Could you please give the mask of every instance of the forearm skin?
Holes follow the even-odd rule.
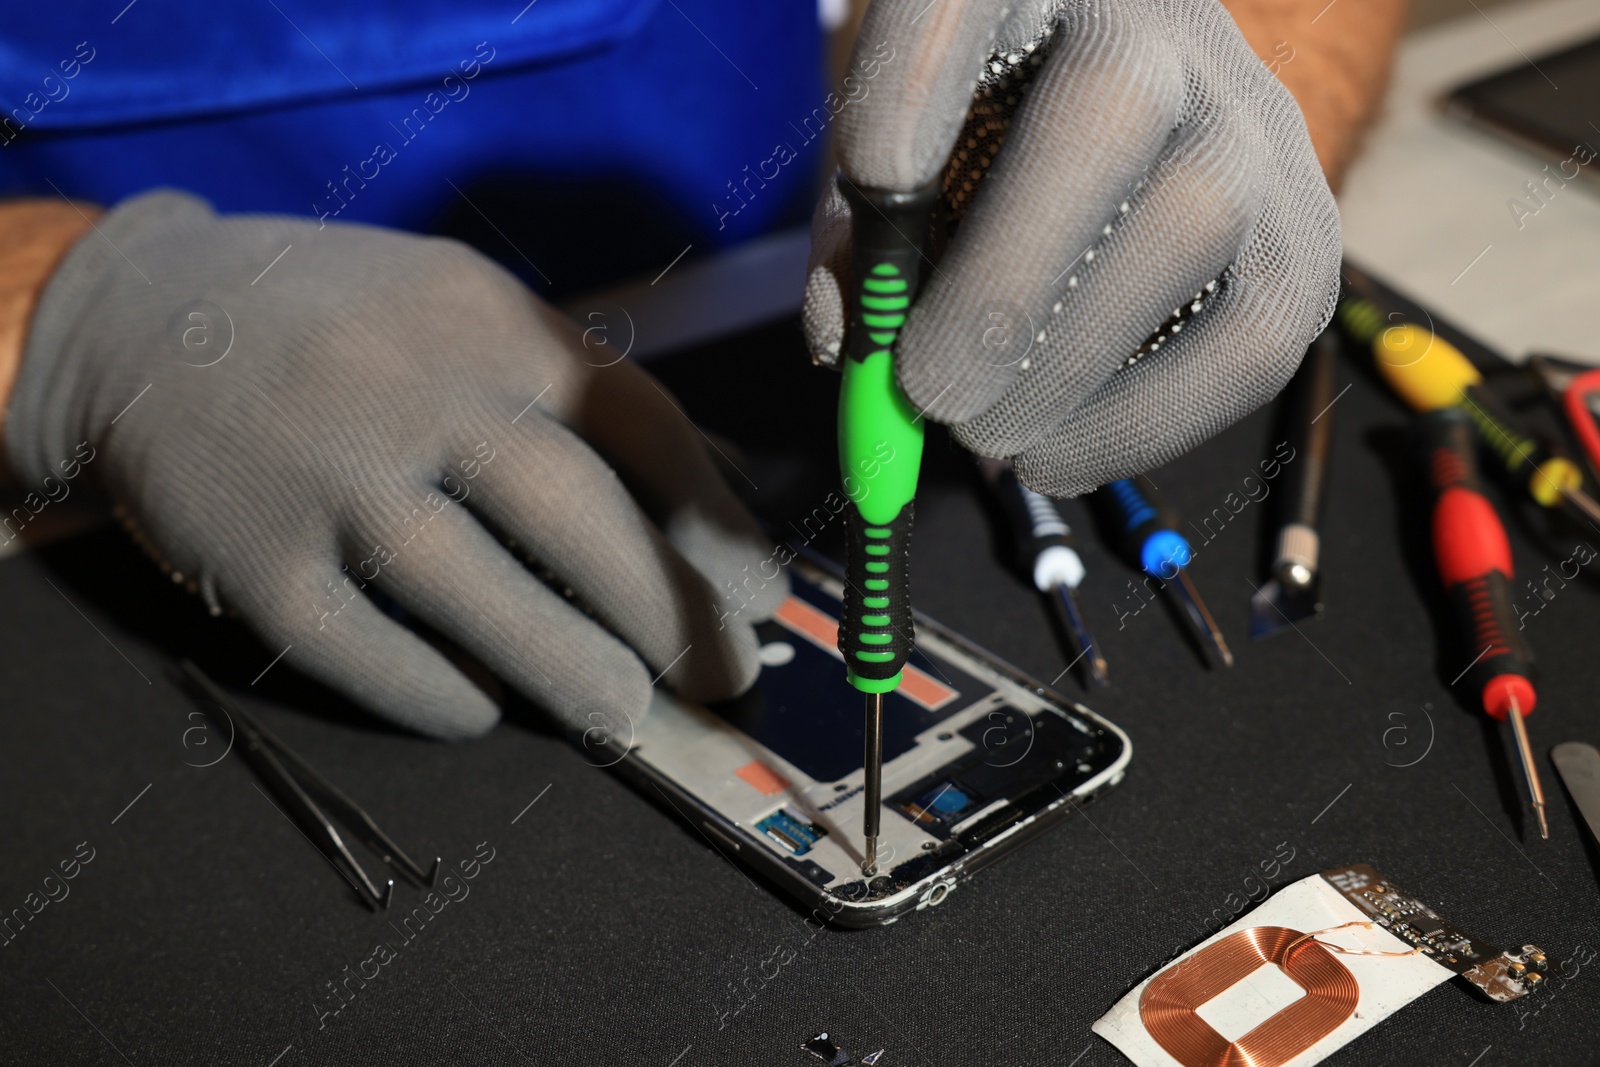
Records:
[[[1252,49],[1292,93],[1303,111],[1317,155],[1332,188],[1336,193],[1360,143],[1361,135],[1377,111],[1387,83],[1395,45],[1404,28],[1408,4],[1404,0],[1270,0],[1223,0]]]
[[[0,461],[4,458],[4,430],[9,401],[20,365],[31,314],[48,278],[69,248],[89,229],[101,210],[91,205],[75,205],[62,200],[29,199],[0,202]],[[0,477],[9,470],[0,462]]]

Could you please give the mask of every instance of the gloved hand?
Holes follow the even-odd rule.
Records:
[[[1247,45],[1218,0],[874,0],[864,19],[834,127],[843,180],[908,193],[943,174],[944,208],[962,222],[926,279],[896,349],[899,378],[911,402],[981,455],[1013,458],[1020,478],[1035,490],[1065,497],[1164,463],[1255,409],[1282,388],[1333,311],[1341,250],[1338,213],[1294,99]],[[836,362],[843,332],[842,295],[850,293],[849,208],[834,190],[817,210],[803,322],[815,359]]]
[[[35,312],[7,423],[7,445],[17,475],[37,485],[88,440],[95,471],[150,552],[217,611],[234,609],[275,655],[396,723],[443,739],[480,735],[498,720],[497,706],[429,644],[377,608],[366,590],[379,589],[579,732],[604,724],[620,734],[647,709],[653,676],[693,700],[729,697],[749,687],[759,669],[753,624],[782,601],[787,578],[759,565],[773,554],[708,459],[699,434],[661,388],[634,364],[587,352],[575,325],[540,302],[512,276],[461,244],[365,227],[262,216],[219,217],[194,197],[156,192],[123,203],[78,242],[52,276]],[[502,545],[505,541],[553,576],[549,587]],[[570,589],[592,618],[563,596]]]

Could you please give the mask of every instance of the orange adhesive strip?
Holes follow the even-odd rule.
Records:
[[[765,764],[758,760],[754,760],[734,771],[736,775],[764,795],[772,795],[786,790],[790,783],[780,775]]]
[[[791,595],[779,608],[774,618],[785,627],[842,660],[837,648],[837,623],[835,619],[812,605]],[[908,663],[904,670],[898,692],[927,710],[933,711],[956,699],[960,694],[955,690]]]

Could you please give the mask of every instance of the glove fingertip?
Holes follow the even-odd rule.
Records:
[[[405,706],[373,707],[374,714],[432,739],[451,742],[477,739],[489,733],[501,719],[500,709],[488,696],[469,682],[445,688],[443,692],[420,696],[415,702]]]
[[[570,731],[575,743],[596,761],[607,766],[632,746],[637,725],[649,711],[653,695],[653,688],[647,667],[634,653],[617,642],[609,642],[584,677],[585,690],[581,697],[572,696],[555,702],[550,709]]]
[[[814,363],[827,366],[837,365],[845,329],[844,294],[850,284],[851,272],[849,207],[831,182],[816,209],[812,226],[812,245],[808,264],[801,319],[802,330]]]
[[[813,363],[822,366],[837,366],[840,358],[844,333],[844,304],[839,277],[826,268],[819,266],[808,273],[801,315],[801,328]]]
[[[744,615],[748,622],[752,624],[768,621],[774,617],[781,606],[788,599],[791,589],[791,583],[787,570],[779,569],[774,577],[766,579],[766,583],[746,606]],[[793,559],[792,552],[788,557]]]
[[[686,510],[667,524],[666,534],[669,541],[711,586],[716,616],[732,615],[750,623],[769,619],[790,592],[785,568],[795,555],[788,545],[763,534],[755,519],[741,509],[729,509],[710,516]]]
[[[662,676],[668,687],[682,699],[702,703],[724,700],[741,695],[753,685],[760,671],[759,644],[752,625],[747,621],[723,618],[719,629],[697,641]]]

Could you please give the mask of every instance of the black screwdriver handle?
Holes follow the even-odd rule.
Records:
[[[1289,455],[1285,461],[1282,503],[1271,571],[1276,578],[1298,588],[1312,582],[1320,566],[1320,538],[1319,527],[1332,441],[1338,346],[1336,331],[1329,328],[1315,340],[1298,374],[1292,381],[1286,397]]]

